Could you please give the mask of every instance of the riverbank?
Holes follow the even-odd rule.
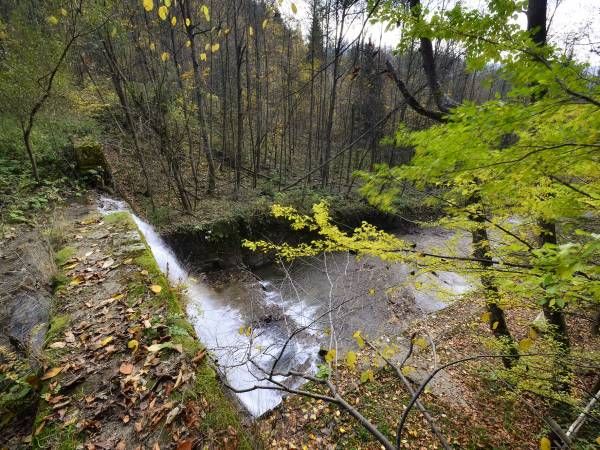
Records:
[[[187,319],[181,293],[164,276],[128,214],[118,213],[103,217],[96,210],[95,197],[83,202],[70,204],[54,212],[53,233],[60,233],[61,247],[57,250],[50,324],[39,359],[40,367],[22,374],[22,384],[31,386],[32,396],[40,398],[34,425],[25,421],[20,429],[13,423],[10,430],[21,430],[11,435],[1,433],[8,448],[74,448],[84,444],[104,448],[192,448],[197,445],[210,448],[251,448],[256,446],[233,402],[223,389],[204,349]],[[16,234],[3,239],[19,239]]]

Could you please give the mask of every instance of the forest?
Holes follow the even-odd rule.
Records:
[[[50,449],[572,449],[600,449],[600,3],[585,0],[0,0],[0,449]]]

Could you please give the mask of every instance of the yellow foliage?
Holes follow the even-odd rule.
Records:
[[[208,23],[210,20],[210,15],[208,6],[204,5],[202,5],[200,9],[205,18],[205,19]]]
[[[346,355],[346,363],[350,369],[354,370],[356,366],[357,360],[357,355],[354,351],[349,351]]]
[[[328,363],[332,363],[336,358],[336,351],[335,349],[331,349],[326,353],[325,357],[325,361]]]
[[[159,7],[158,12],[158,16],[159,16],[161,20],[166,20],[168,13],[168,8],[165,6],[163,5]]]
[[[144,9],[148,12],[152,11],[154,7],[154,3],[153,0],[143,0],[143,5]]]

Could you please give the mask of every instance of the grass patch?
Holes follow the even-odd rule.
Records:
[[[255,448],[252,437],[243,430],[240,420],[239,414],[229,398],[225,395],[216,373],[209,363],[205,361],[198,369],[196,373],[196,382],[193,389],[189,390],[184,393],[184,398],[203,398],[209,403],[209,408],[202,422],[201,428],[206,431],[211,430],[226,430],[230,427],[236,430],[239,441],[237,448],[249,450]]]
[[[42,425],[43,419],[46,415],[51,413],[51,409],[49,405],[42,400],[33,429],[38,430],[43,426],[37,435],[33,437],[32,444],[32,449],[42,449],[69,450],[74,450],[81,447],[83,439],[76,429],[75,425],[62,426],[60,423],[51,423]],[[45,386],[44,390],[48,389]]]
[[[69,260],[76,252],[76,250],[72,247],[66,246],[61,249],[55,253],[55,261],[58,266],[62,266],[66,264]]]
[[[132,219],[130,215],[127,211],[121,211],[119,212],[115,212],[104,216],[104,222],[108,224],[115,225],[115,224],[122,225],[126,226],[127,229],[135,229],[135,224]]]
[[[58,338],[64,331],[70,323],[70,316],[64,314],[55,316],[51,319],[50,326],[48,332],[46,336],[46,343],[52,342]]]

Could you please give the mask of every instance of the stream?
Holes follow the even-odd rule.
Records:
[[[351,335],[357,330],[373,338],[398,339],[410,320],[430,314],[444,307],[446,301],[467,292],[472,286],[462,276],[450,272],[414,274],[414,269],[404,264],[388,265],[376,258],[356,258],[346,253],[329,254],[318,257],[300,259],[286,266],[271,265],[254,271],[253,282],[230,280],[216,289],[199,280],[192,271],[187,270],[153,227],[134,214],[125,202],[101,197],[97,208],[103,214],[128,210],[146,240],[159,266],[172,284],[183,286],[187,299],[187,314],[200,340],[212,354],[227,384],[238,390],[250,389],[255,386],[276,387],[272,382],[263,380],[277,360],[275,373],[284,373],[290,370],[301,372],[314,372],[320,362],[319,352],[320,348],[335,348],[339,355],[355,346]],[[258,417],[279,405],[285,393],[275,389],[257,389],[235,395],[252,416]],[[444,229],[426,229],[414,234],[399,236],[415,243],[416,247],[426,249],[450,240],[454,237]],[[288,387],[298,387],[302,380],[294,377],[275,376],[274,380]]]

